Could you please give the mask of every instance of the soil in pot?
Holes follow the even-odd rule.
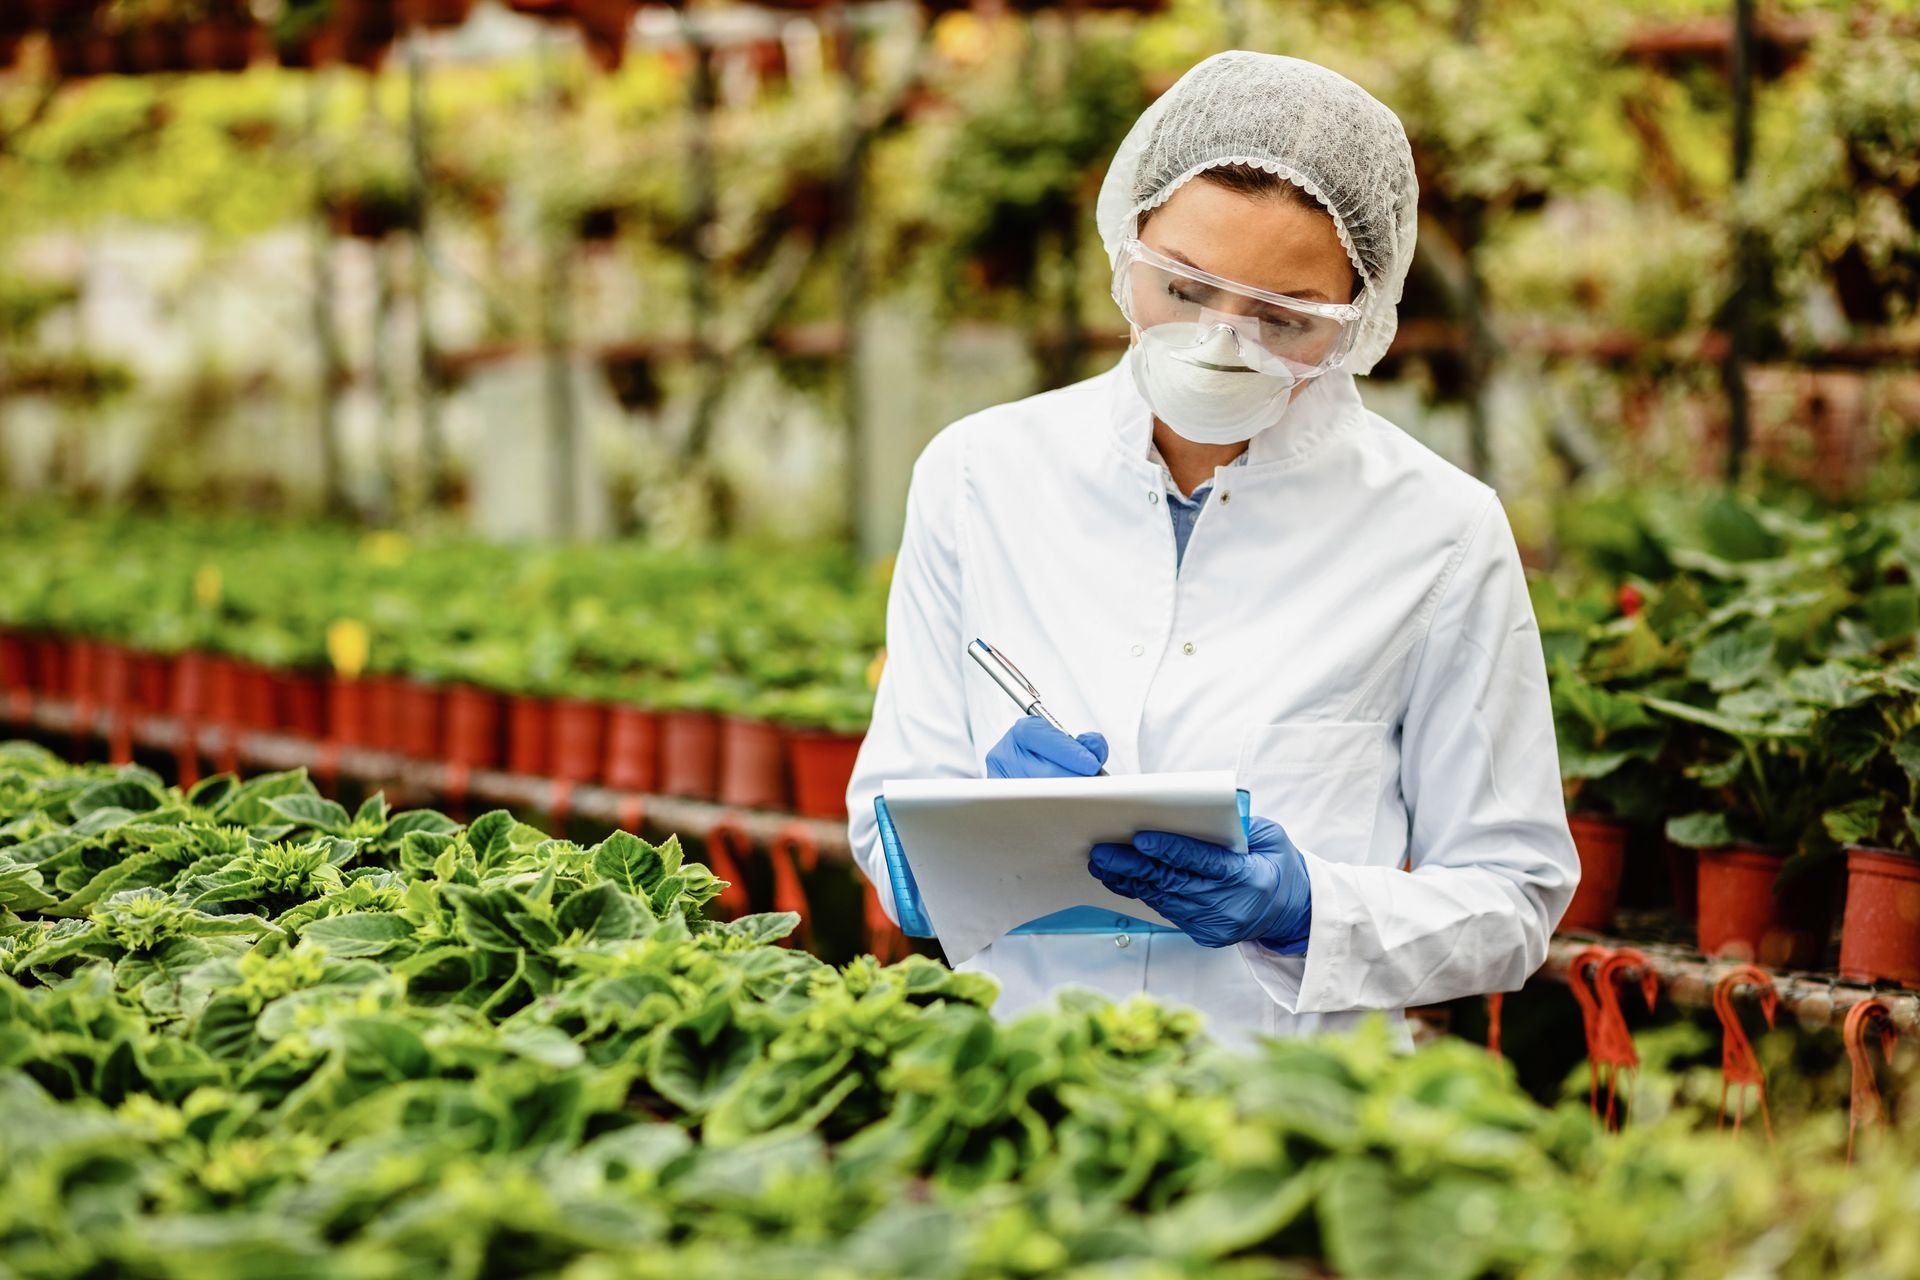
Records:
[[[786,763],[782,731],[770,722],[729,715],[722,720],[720,735],[719,796],[722,803],[737,807],[780,810],[787,806]]]
[[[1861,981],[1893,981],[1907,987],[1920,987],[1920,859],[1888,851],[1851,846],[1847,850],[1848,884],[1838,969],[1843,977]]]
[[[1831,916],[1833,876],[1817,870],[1801,878],[1784,893],[1775,894],[1775,883],[1786,861],[1783,855],[1748,845],[1699,851],[1698,889],[1700,950],[1711,956],[1740,959],[1777,969],[1808,969],[1818,967],[1824,958]]]

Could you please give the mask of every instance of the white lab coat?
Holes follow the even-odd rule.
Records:
[[[1073,732],[1097,728],[1110,742],[1110,773],[1233,768],[1257,815],[1280,822],[1303,853],[1313,900],[1306,955],[1281,957],[1254,943],[1208,950],[1179,933],[1008,935],[960,967],[993,974],[1004,987],[995,1013],[1015,1015],[1071,983],[1121,998],[1140,992],[1199,1010],[1222,1041],[1346,1027],[1371,1010],[1384,1011],[1405,1043],[1404,1007],[1517,987],[1539,966],[1579,876],[1563,805],[1542,651],[1513,537],[1496,495],[1363,407],[1350,374],[1316,379],[1280,423],[1253,437],[1245,465],[1219,468],[1178,571],[1162,466],[1151,454],[1151,415],[1122,361],[1104,375],[966,417],[938,434],[917,461],[887,610],[887,660],[847,796],[852,851],[893,911],[872,801],[888,778],[985,776],[985,757],[1020,711],[964,653],[976,635],[1002,648],[1045,695],[1048,707]]]

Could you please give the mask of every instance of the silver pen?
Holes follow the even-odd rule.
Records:
[[[1024,714],[1037,714],[1069,737],[1073,736],[1043,705],[1039,691],[1002,652],[982,639],[975,638],[968,646],[968,652],[987,673],[1021,708]],[[1110,776],[1103,765],[1096,776]]]

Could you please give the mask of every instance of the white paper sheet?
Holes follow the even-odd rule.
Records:
[[[1095,842],[1129,842],[1140,829],[1173,831],[1242,851],[1247,847],[1237,805],[1235,773],[1216,771],[1070,778],[897,780],[884,783],[883,794],[933,927],[950,964],[959,964],[1017,926],[1053,912],[1084,904],[1170,925],[1143,902],[1109,892],[1089,871],[1086,858]]]

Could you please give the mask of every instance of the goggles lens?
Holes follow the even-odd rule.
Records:
[[[1171,260],[1130,238],[1116,260],[1113,294],[1124,316],[1139,330],[1153,329],[1162,340],[1175,347],[1207,345],[1223,325],[1236,335],[1243,360],[1250,368],[1304,379],[1335,367],[1350,349],[1360,309],[1350,304],[1317,304],[1250,289]]]

